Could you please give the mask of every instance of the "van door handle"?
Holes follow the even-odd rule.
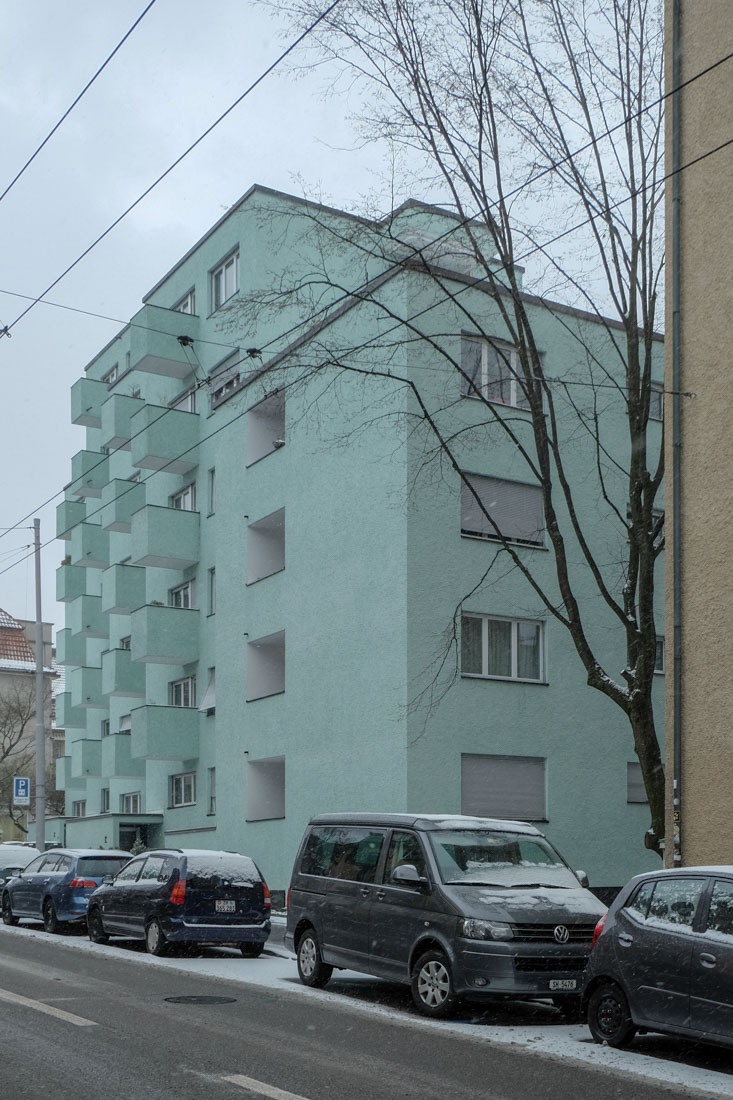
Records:
[[[381,901],[385,899],[386,893],[384,890],[379,890],[376,894],[377,900]]]
[[[627,933],[619,933],[618,938],[619,943],[623,946],[627,947],[633,945],[633,936]]]
[[[369,889],[366,887],[362,886],[360,890],[362,897],[367,898],[369,895]]]
[[[717,960],[716,956],[709,953],[702,952],[699,957],[701,964],[707,968],[711,968],[715,967]]]

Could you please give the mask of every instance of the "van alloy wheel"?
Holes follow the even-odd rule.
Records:
[[[300,981],[307,986],[315,988],[321,988],[327,984],[333,972],[333,967],[323,962],[320,948],[316,934],[312,928],[308,928],[300,938],[297,950],[297,964]]]
[[[428,952],[419,959],[413,973],[412,992],[414,1003],[423,1014],[433,1017],[444,1017],[454,1009],[457,999],[454,989],[448,960],[442,952],[434,950]]]

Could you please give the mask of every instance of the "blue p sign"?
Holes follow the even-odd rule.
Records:
[[[14,806],[26,807],[30,805],[30,779],[26,777],[14,777],[13,782],[13,802]]]

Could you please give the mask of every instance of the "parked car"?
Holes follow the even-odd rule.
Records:
[[[0,891],[7,881],[28,865],[33,859],[41,854],[35,847],[24,842],[2,842],[0,846]]]
[[[628,1046],[637,1031],[658,1031],[733,1046],[733,866],[711,866],[658,871],[636,876],[624,887],[597,928],[584,983],[583,1002],[593,1039],[617,1047]]]
[[[251,858],[234,852],[184,849],[157,849],[138,856],[96,890],[90,899],[88,917],[88,935],[94,943],[106,943],[111,935],[144,939],[149,953],[162,956],[171,943],[236,944],[245,957],[259,957],[270,934],[271,899],[267,884]]]
[[[64,931],[68,922],[85,920],[89,898],[105,876],[113,873],[130,860],[131,853],[114,850],[55,848],[36,856],[16,877],[10,879],[2,888],[2,920],[7,925],[16,925],[20,917],[41,919],[47,932],[54,933]]]
[[[581,980],[596,923],[605,908],[589,890],[584,872],[574,873],[544,835],[531,825],[519,822],[456,816],[363,813],[319,816],[310,822],[297,855],[289,892],[286,945],[295,951],[301,981],[308,986],[324,986],[335,968],[347,968],[410,984],[418,1010],[429,1016],[447,1016],[459,996],[553,998],[559,1006],[578,1011]]]

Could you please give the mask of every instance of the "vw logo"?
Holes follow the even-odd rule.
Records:
[[[569,938],[569,931],[567,927],[563,925],[559,925],[554,928],[554,939],[560,944],[564,944],[568,942]]]

